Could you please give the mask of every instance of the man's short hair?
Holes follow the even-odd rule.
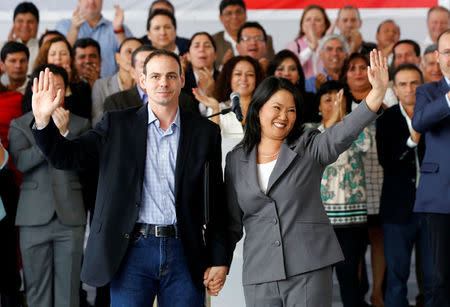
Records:
[[[423,55],[425,56],[426,54],[433,53],[437,50],[437,44],[432,44],[428,46],[427,46],[425,50],[424,51]],[[422,64],[424,63],[423,61]]]
[[[244,1],[242,0],[222,0],[220,3],[219,7],[220,15],[222,15],[223,10],[228,6],[234,5],[238,5],[244,9],[244,11],[246,10],[246,6]]]
[[[262,31],[265,43],[266,41],[267,43],[267,36],[265,31],[263,27],[257,22],[246,22],[239,28],[237,37],[237,41],[238,43],[241,41],[242,31],[247,28],[256,28]]]
[[[17,15],[20,14],[31,13],[36,19],[38,23],[39,21],[39,12],[36,6],[31,2],[23,2],[19,4],[15,8],[13,16],[13,21],[14,21]]]
[[[350,49],[348,44],[344,37],[340,35],[336,34],[327,34],[329,35],[325,35],[319,42],[318,49],[316,49],[320,52],[322,52],[325,45],[329,40],[338,40],[343,44],[344,50],[348,55],[350,53]]]
[[[169,17],[175,29],[177,28],[176,24],[176,20],[173,14],[169,11],[165,9],[157,9],[151,13],[150,13],[147,20],[147,32],[150,28],[150,24],[152,19],[157,16],[159,15],[163,15]]]
[[[398,45],[403,44],[408,44],[412,46],[417,57],[419,57],[421,53],[420,47],[417,42],[414,41],[409,39],[404,39],[406,40],[400,40],[396,43],[395,43],[393,47],[394,53],[394,59],[395,57],[395,49]]]
[[[28,61],[30,55],[29,50],[27,46],[21,43],[13,41],[10,41],[5,44],[1,50],[1,55],[0,57],[2,62],[5,62],[7,55],[13,53],[24,52]]]
[[[445,7],[437,5],[432,7],[428,10],[427,17],[427,21],[429,18],[430,14],[434,11],[441,11],[445,12],[450,15],[450,14],[449,10]]]
[[[446,30],[445,30],[438,36],[437,41],[437,46],[439,49],[439,44],[441,37],[445,35],[450,34],[450,28]]]
[[[341,7],[338,12],[337,18],[339,18],[342,11],[345,10],[355,10],[357,13],[358,18],[361,22],[361,16],[359,10],[355,7],[351,5],[347,5],[342,7]]]
[[[393,73],[393,77],[392,79],[395,87],[396,83],[395,78],[397,74],[401,71],[414,71],[418,72],[420,76],[421,84],[425,83],[424,82],[424,80],[422,72],[417,66],[411,63],[404,63],[395,68],[395,69]]]
[[[161,3],[165,4],[170,7],[174,15],[175,13],[175,9],[171,2],[167,0],[154,0],[151,5],[149,9],[149,14],[150,16],[152,9],[153,11],[153,7],[157,4]]]
[[[122,48],[124,45],[126,43],[130,41],[136,41],[140,43],[142,46],[142,42],[139,38],[133,37],[128,37],[126,38],[120,43],[119,48],[117,52],[120,53]]]
[[[389,23],[393,23],[397,28],[399,32],[400,35],[400,28],[396,22],[392,19],[388,19],[383,21],[378,25],[376,34],[379,34],[381,28],[384,24]]]
[[[179,72],[181,76],[182,72],[182,68],[180,60],[178,55],[170,51],[169,51],[162,49],[158,49],[148,55],[146,59],[145,59],[143,71],[144,75],[148,74],[147,73],[147,69],[146,68],[147,64],[153,57],[160,56],[165,56],[170,57],[176,60],[178,64],[179,68]]]
[[[135,60],[136,56],[139,52],[150,51],[155,51],[158,49],[153,46],[148,44],[144,44],[139,47],[132,53],[131,60],[131,64],[134,69],[135,65]]]
[[[44,40],[47,35],[56,35],[61,37],[65,37],[61,32],[54,30],[49,30],[51,31],[46,31],[46,32],[42,34],[39,40],[39,49],[42,45]]]
[[[76,41],[73,47],[74,53],[76,53],[76,49],[79,48],[83,49],[88,47],[91,46],[96,48],[98,52],[99,57],[101,57],[101,51],[99,43],[95,40],[91,38],[81,38]]]

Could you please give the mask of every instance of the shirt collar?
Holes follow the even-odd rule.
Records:
[[[224,40],[229,42],[231,45],[233,50],[233,54],[238,54],[236,47],[237,42],[230,36],[226,30],[224,30]]]
[[[139,85],[136,85],[136,87],[137,89],[142,102],[144,103],[144,104],[148,102],[148,97],[146,93],[144,91]]]
[[[150,124],[154,122],[157,122],[157,126],[159,127],[159,120],[153,112],[150,106],[150,104],[148,104],[148,115],[149,113],[148,120],[148,124]],[[178,106],[177,111],[174,121],[171,125],[171,126],[176,125],[174,126],[180,127],[180,109]]]
[[[444,77],[447,84],[447,86],[448,84],[450,88],[450,79],[445,76]]]

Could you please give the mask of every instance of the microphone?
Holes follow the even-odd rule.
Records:
[[[240,122],[243,120],[243,116],[240,99],[240,94],[237,92],[232,92],[230,95],[231,103],[232,101],[231,112],[232,110],[235,114],[238,121]]]

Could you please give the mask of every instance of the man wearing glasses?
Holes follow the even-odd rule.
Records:
[[[258,61],[261,65],[264,70],[267,68],[269,61],[265,56],[267,51],[267,37],[266,33],[264,29],[259,23],[255,22],[247,22],[241,26],[238,32],[236,48],[240,56],[249,56]]]

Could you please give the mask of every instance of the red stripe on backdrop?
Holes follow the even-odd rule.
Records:
[[[333,0],[264,0],[244,0],[248,9],[295,9],[304,8],[311,4],[317,4],[322,6],[327,9],[335,8],[339,8],[345,5],[352,5],[359,8],[426,8],[438,5],[438,0],[358,0],[347,0],[345,1]]]

